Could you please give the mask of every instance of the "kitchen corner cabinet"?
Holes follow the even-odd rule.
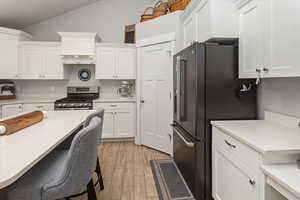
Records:
[[[216,128],[213,128],[213,135],[212,166],[213,174],[212,178],[213,192],[213,196],[215,200],[259,200],[260,198],[259,187],[260,183],[259,176],[259,154],[253,150],[242,144],[231,137],[223,133]]]
[[[300,42],[298,38],[300,31],[299,11],[300,3],[299,1],[289,0],[284,1],[280,0],[256,0],[246,1],[244,0],[243,3],[239,3],[239,27],[240,49],[239,58],[240,56],[240,65],[239,74],[240,78],[255,78],[259,76],[263,78],[280,77],[300,77],[300,59],[298,55],[300,51]]]
[[[136,79],[136,49],[134,48],[127,48],[105,47],[97,47],[96,74],[96,79]]]
[[[135,103],[95,103],[94,106],[95,109],[102,107],[105,109],[102,136],[107,139],[112,138],[128,138],[135,137],[136,129],[136,112]]]
[[[196,1],[192,1],[181,17],[182,31],[182,42],[183,48],[190,46],[193,42],[204,42],[211,39],[218,38],[236,38],[238,35],[238,13],[235,5],[232,0],[200,0]]]
[[[21,42],[19,50],[20,54],[19,59],[19,78],[22,79],[57,79],[55,80],[65,79],[66,77],[65,69],[61,59],[61,47],[59,43],[45,42]]]
[[[9,105],[2,105],[2,118],[4,118],[19,114],[23,112],[23,105],[21,104],[13,104]]]

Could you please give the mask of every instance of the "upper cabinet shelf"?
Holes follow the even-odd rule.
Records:
[[[136,51],[135,47],[112,47],[100,46],[96,48],[97,59],[96,57],[96,79],[136,79]]]
[[[300,42],[299,38],[300,32],[299,9],[300,5],[300,1],[288,0],[244,0],[238,2],[239,12],[239,22],[240,54],[239,73],[240,78],[255,78],[259,77],[263,78],[280,77],[300,77],[300,59],[299,55],[300,49]]]

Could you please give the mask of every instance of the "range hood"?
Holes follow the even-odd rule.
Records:
[[[58,33],[61,37],[62,53],[62,60],[64,64],[95,64],[95,44],[98,40],[99,38],[96,33],[76,32],[60,32]]]

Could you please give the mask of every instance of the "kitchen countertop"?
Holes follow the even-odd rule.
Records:
[[[23,97],[17,97],[17,99],[5,100],[0,100],[0,106],[3,105],[11,104],[28,103],[51,103],[56,102],[54,101],[61,98],[65,98],[63,96],[57,97],[43,97],[31,96],[25,97],[25,96]]]
[[[265,120],[248,120],[244,121],[242,120],[240,121],[212,121],[211,124],[225,133],[229,135],[243,143],[249,146],[258,152],[263,154],[268,153],[274,153],[278,152],[285,153],[300,153],[300,128],[290,128],[277,123],[272,122]]]
[[[292,195],[296,196],[296,198],[300,198],[300,170],[298,169],[296,164],[277,164],[275,165],[266,165],[262,166],[262,169],[264,173],[265,174],[272,180],[281,185],[284,189],[289,191]],[[271,180],[267,180],[268,183]],[[290,198],[293,199],[295,199],[294,198]]]
[[[51,97],[41,97],[31,96],[25,97],[17,97],[17,99],[5,100],[0,100],[0,106],[3,105],[15,104],[26,103],[53,103],[57,100],[63,98],[65,98],[65,96]],[[124,98],[109,96],[111,97],[101,97],[98,99],[94,100],[94,103],[98,103],[115,102],[136,102],[136,98]]]
[[[70,135],[75,128],[85,120],[87,116],[95,111],[90,110],[82,110],[78,111],[48,111],[45,118],[40,122],[19,131],[13,134],[5,136],[0,136],[0,189],[5,187],[14,182],[50,152]]]

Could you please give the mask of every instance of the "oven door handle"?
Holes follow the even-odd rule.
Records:
[[[183,140],[187,147],[188,146],[190,148],[194,148],[194,144],[195,145],[193,142],[189,142],[183,137],[185,136],[182,136],[180,132],[175,128],[174,127],[174,132]]]

